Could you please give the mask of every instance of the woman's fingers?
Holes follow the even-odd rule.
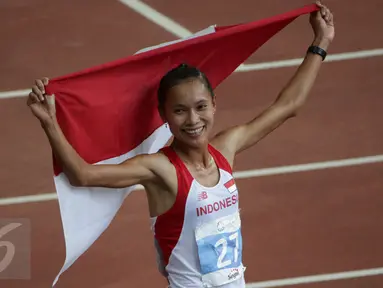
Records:
[[[45,89],[43,81],[41,79],[37,79],[36,81],[35,79],[35,83],[36,85],[40,90],[42,94],[45,94]]]
[[[29,95],[27,103],[27,105],[30,105],[35,103],[39,103],[40,101],[39,97],[38,96],[38,95],[33,92],[30,92]]]
[[[316,3],[320,8],[320,13],[322,17],[326,22],[328,24],[332,25],[333,23],[333,15],[329,8],[321,3],[322,2],[318,1]]]
[[[37,95],[39,100],[41,101],[45,101],[44,100],[43,94],[40,89],[37,85],[33,85],[32,88],[32,92]]]
[[[45,86],[48,85],[49,81],[49,78],[45,77],[44,78],[43,76],[42,81]]]

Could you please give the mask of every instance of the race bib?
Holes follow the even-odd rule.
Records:
[[[223,285],[239,279],[243,274],[245,268],[242,265],[242,247],[241,224],[239,212],[234,213],[234,214],[220,218],[204,224],[200,226],[196,229],[195,234],[197,244],[203,283],[204,281],[204,287],[211,287]]]

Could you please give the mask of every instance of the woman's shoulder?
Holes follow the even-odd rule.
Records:
[[[135,156],[135,158],[140,159],[140,161],[146,162],[149,163],[157,163],[164,164],[164,162],[169,162],[169,160],[163,150],[159,150],[159,151],[152,153],[146,153]]]
[[[159,150],[158,152],[152,153],[141,154],[133,157],[139,161],[145,166],[151,169],[152,170],[158,171],[162,170],[166,170],[172,166],[170,160],[163,150]]]

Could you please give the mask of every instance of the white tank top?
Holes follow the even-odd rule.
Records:
[[[238,205],[238,193],[230,165],[221,153],[209,144],[209,151],[218,166],[220,174],[219,183],[213,187],[206,187],[197,182],[192,176],[182,161],[171,147],[165,147],[161,150],[169,159],[176,168],[178,183],[178,189],[175,203],[170,210],[160,216],[151,218],[151,223],[155,241],[155,245],[160,272],[166,277],[171,288],[192,288],[211,287],[234,288],[245,287],[244,273],[245,269],[242,263],[242,245],[241,224]]]

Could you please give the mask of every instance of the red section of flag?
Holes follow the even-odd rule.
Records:
[[[132,56],[96,67],[51,80],[46,90],[48,94],[55,94],[58,121],[64,133],[68,140],[81,157],[90,163],[94,163],[124,154],[136,147],[154,131],[163,124],[157,110],[157,103],[156,92],[160,79],[167,71],[184,62],[197,67],[205,73],[215,88],[255,51],[282,29],[300,15],[309,13],[318,9],[316,5],[311,5],[279,15],[254,22],[217,28],[215,33],[191,39]],[[55,163],[55,175],[59,174],[61,170]]]

